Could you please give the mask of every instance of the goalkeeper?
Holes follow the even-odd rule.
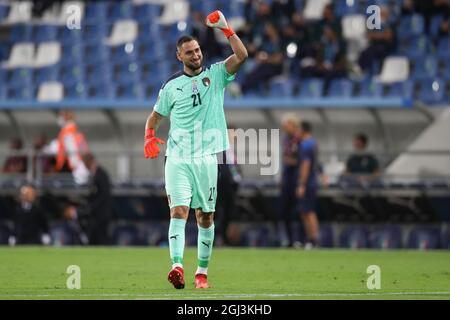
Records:
[[[206,67],[202,65],[203,58],[201,49],[196,39],[190,36],[182,36],[177,43],[177,58],[183,65],[183,70],[171,76],[162,86],[155,106],[146,123],[144,152],[145,158],[156,158],[160,152],[159,145],[165,142],[156,137],[155,133],[163,117],[170,117],[170,128],[167,145],[165,169],[165,187],[170,209],[170,222],[168,234],[172,268],[168,275],[168,279],[177,290],[185,287],[183,257],[185,242],[185,227],[190,208],[194,208],[198,227],[198,265],[195,275],[195,288],[208,288],[207,274],[214,241],[214,216],[217,194],[218,163],[216,154],[226,150],[229,146],[225,116],[223,108],[225,87],[235,78],[235,74],[248,56],[245,46],[229,25],[220,10],[207,15],[206,24],[210,27],[220,29],[228,39],[234,53],[224,61]]]

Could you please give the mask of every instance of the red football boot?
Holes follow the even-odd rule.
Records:
[[[202,289],[209,288],[208,282],[207,279],[207,275],[203,274],[196,274],[195,277],[195,288]]]
[[[184,272],[183,268],[179,267],[175,267],[169,272],[168,277],[169,283],[170,281],[173,285],[175,289],[182,289],[185,287],[184,276]]]

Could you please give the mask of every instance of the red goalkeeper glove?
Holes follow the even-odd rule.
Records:
[[[144,147],[144,154],[145,158],[155,158],[159,155],[160,149],[158,145],[159,144],[165,144],[165,142],[159,138],[155,137],[154,134],[154,129],[147,129],[146,132],[144,142],[145,140]]]
[[[218,10],[216,10],[208,15],[206,19],[206,24],[210,27],[215,28],[219,28],[224,34],[227,38],[228,38],[235,34],[234,30],[228,25],[226,20],[222,12]]]

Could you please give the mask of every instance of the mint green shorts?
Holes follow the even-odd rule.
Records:
[[[177,206],[187,206],[196,209],[200,209],[204,212],[215,212],[217,193],[218,163],[216,154],[186,160],[169,157],[166,158],[165,169],[165,186],[170,209]]]

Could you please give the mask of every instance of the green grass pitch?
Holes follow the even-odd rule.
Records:
[[[450,299],[450,251],[374,251],[316,250],[310,251],[279,249],[244,249],[218,248],[214,250],[209,272],[210,289],[200,290],[193,289],[193,275],[196,265],[196,248],[190,248],[185,251],[185,264],[186,286],[185,290],[175,290],[166,279],[170,267],[167,248],[85,248],[1,247],[0,252],[0,299],[223,299],[227,300],[248,299]],[[81,270],[81,289],[67,289],[66,282],[69,276],[66,272],[68,265],[78,265]],[[367,284],[369,265],[378,265],[381,269],[381,289],[369,290]]]

